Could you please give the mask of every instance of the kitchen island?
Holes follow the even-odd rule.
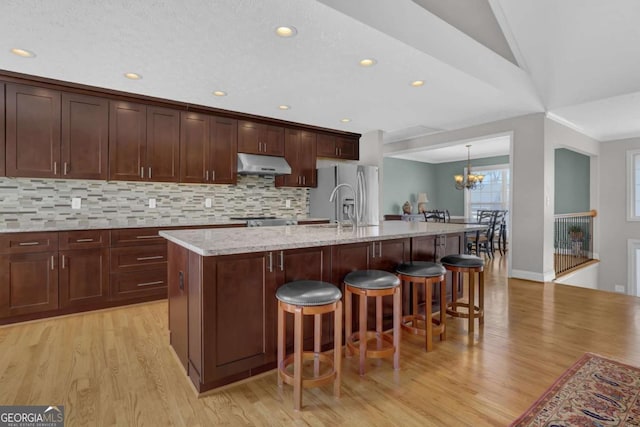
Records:
[[[181,230],[161,231],[160,235],[168,240],[169,329],[171,345],[198,392],[203,392],[274,368],[276,361],[276,289],[286,282],[303,279],[321,280],[342,288],[342,279],[348,272],[359,269],[378,269],[393,271],[398,263],[414,260],[434,261],[445,255],[462,252],[465,232],[477,230],[478,226],[441,223],[423,223],[388,221],[372,227],[339,227],[334,224],[233,229]],[[329,347],[333,338],[331,316],[325,316],[322,329],[323,345]],[[313,322],[304,324],[305,348],[311,345]],[[391,301],[384,301],[385,316],[391,318]]]

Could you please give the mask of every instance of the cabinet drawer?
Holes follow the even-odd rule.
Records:
[[[52,251],[58,251],[58,233],[54,232],[39,232],[37,233],[20,233],[0,234],[0,253],[10,254],[25,253],[32,253]]]
[[[166,268],[167,262],[167,248],[166,244],[134,247],[111,248],[111,272],[122,272],[140,270],[146,270],[158,268]]]
[[[109,230],[81,230],[83,231],[60,232],[58,236],[59,240],[59,250],[78,249],[84,249],[109,247]]]
[[[166,296],[167,288],[167,268],[144,271],[140,271],[125,273],[111,274],[110,286],[111,288],[111,295],[113,299],[117,299],[130,298],[139,296],[160,295]]]
[[[166,228],[144,228],[122,229],[111,230],[111,246],[115,247],[122,246],[152,245],[165,242],[164,238],[158,235],[159,230],[172,228],[168,227]]]

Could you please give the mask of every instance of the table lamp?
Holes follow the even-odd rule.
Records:
[[[429,202],[426,193],[418,193],[417,203],[418,205],[418,212],[423,214],[426,210],[426,203],[428,203]]]

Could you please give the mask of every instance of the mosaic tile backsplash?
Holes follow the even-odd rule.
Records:
[[[273,176],[240,175],[236,185],[218,185],[108,181],[0,178],[0,231],[58,228],[64,229],[109,226],[151,226],[156,224],[197,224],[222,222],[233,216],[255,216],[304,217],[308,215],[309,198],[307,188],[275,188]],[[81,209],[71,209],[71,197],[81,197]],[[212,198],[212,208],[205,208],[205,198]],[[156,208],[148,208],[150,198],[156,199]],[[286,209],[286,200],[290,200],[291,207]]]

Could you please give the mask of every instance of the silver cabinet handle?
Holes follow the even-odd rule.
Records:
[[[65,255],[62,255],[62,264],[61,268],[64,269],[65,269]]]
[[[205,181],[209,181],[209,171],[207,171],[209,170],[205,171]]]
[[[148,178],[151,178],[152,176],[152,168],[150,167],[148,167]]]
[[[19,246],[30,246],[39,245],[40,243],[36,241],[37,242],[21,242],[20,241]]]
[[[281,271],[284,271],[284,256],[283,251],[280,251],[280,266],[279,266]]]
[[[140,170],[140,177],[143,178],[144,178],[144,167],[141,167]]]
[[[66,161],[63,164],[63,174],[66,175],[67,175],[68,171],[68,165]]]
[[[54,255],[51,255],[51,270],[54,270],[55,269],[54,262]]]
[[[92,242],[95,240],[91,238],[85,238],[83,239],[77,239],[76,241],[77,243]]]
[[[57,175],[57,163],[55,160],[53,164],[53,169],[54,169],[53,171],[54,175]]]
[[[141,283],[136,284],[137,287],[142,287],[156,285],[162,284],[165,282],[161,280],[162,281],[158,281]]]
[[[212,172],[211,181],[215,181],[215,170],[212,170]]]
[[[382,242],[378,242],[379,250],[379,257],[382,257]]]
[[[268,270],[269,272],[273,272],[273,254],[274,253],[270,252],[268,254],[269,261],[268,262]]]
[[[136,239],[150,239],[157,238],[160,236],[156,235],[148,235],[146,236],[136,236]]]
[[[302,177],[303,181],[303,185],[306,185],[306,176],[304,176]]]
[[[138,261],[153,260],[158,259],[162,259],[165,257],[161,256],[149,256],[147,257],[138,257],[137,259]]]
[[[376,257],[375,252],[375,242],[372,242],[372,258],[375,258]]]

